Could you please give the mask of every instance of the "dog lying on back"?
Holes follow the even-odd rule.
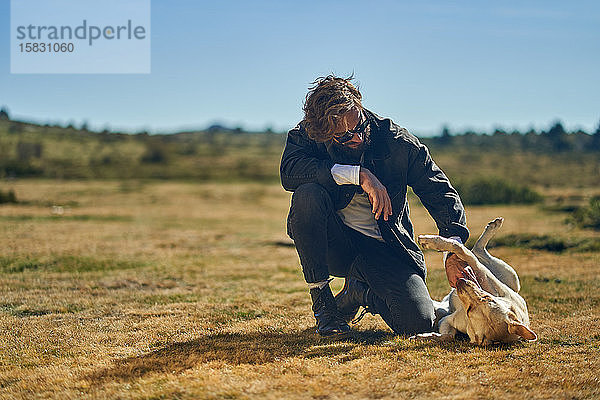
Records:
[[[472,270],[457,282],[456,289],[452,289],[442,302],[435,302],[436,314],[436,321],[439,321],[439,333],[419,334],[416,339],[425,339],[448,340],[453,339],[457,331],[465,333],[469,336],[471,343],[486,345],[496,342],[511,343],[522,338],[534,342],[538,337],[529,327],[529,317],[525,300],[518,294],[520,287],[519,279],[514,269],[503,261],[490,255],[486,248],[489,241],[504,222],[502,218],[497,218],[489,223],[471,251],[458,242],[435,235],[422,235],[417,239],[422,247],[442,251],[452,252],[469,265]]]

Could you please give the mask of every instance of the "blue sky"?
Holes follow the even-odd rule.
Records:
[[[362,91],[365,106],[420,135],[437,134],[445,123],[454,131],[475,130],[546,128],[558,118],[570,129],[596,130],[600,117],[600,1],[505,1],[501,2],[449,1],[406,2],[402,1],[313,1],[295,2],[278,0],[234,1],[152,0],[151,53],[151,73],[146,75],[109,74],[101,75],[19,75],[10,73],[10,0],[0,0],[0,105],[6,105],[13,116],[43,122],[76,123],[87,121],[91,127],[163,132],[204,127],[215,122],[257,130],[270,126],[281,132],[294,126],[302,118],[301,105],[312,79],[332,72],[342,75],[354,73]]]

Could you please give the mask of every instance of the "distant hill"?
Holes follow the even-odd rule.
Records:
[[[128,134],[107,131],[95,132],[71,127],[50,126],[11,120],[6,112],[0,116],[0,178],[123,179],[168,179],[277,181],[279,162],[286,136],[271,132],[251,133],[214,125],[206,130],[157,135],[150,135],[146,133]],[[491,135],[483,135],[470,132],[457,135],[444,134],[438,137],[421,139],[429,146],[435,159],[448,175],[457,180],[478,177],[497,177],[511,182],[545,186],[600,186],[600,133],[566,132],[559,123],[547,132],[509,133],[498,131]]]
[[[203,132],[185,132],[167,135],[127,134],[108,132],[92,132],[71,127],[44,126],[18,121],[0,120],[0,177],[15,177],[22,178],[35,177],[77,179],[95,178],[122,179],[140,178],[217,180],[230,179],[276,180],[278,161],[284,141],[283,135],[271,133],[259,134],[240,134],[235,131],[213,129]]]

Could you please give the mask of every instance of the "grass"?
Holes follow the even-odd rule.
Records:
[[[27,257],[0,257],[0,271],[6,273],[16,273],[28,271],[28,270],[42,272],[50,271],[55,272],[65,272],[70,273],[77,272],[100,271],[109,271],[117,269],[127,269],[141,267],[143,263],[135,261],[123,261],[112,259],[99,259],[92,257],[63,255],[61,256],[52,256],[39,259]]]
[[[295,250],[286,236],[284,223],[290,197],[277,184],[236,184],[135,181],[12,181],[20,203],[0,205],[0,392],[0,398],[123,398],[132,399],[359,398],[600,398],[600,250],[557,252],[510,244],[506,237],[568,238],[574,241],[599,240],[600,233],[564,225],[565,215],[532,205],[494,206],[471,206],[466,210],[474,237],[490,219],[502,215],[506,221],[491,252],[511,263],[519,272],[538,342],[476,348],[463,340],[445,344],[416,343],[394,335],[377,316],[367,315],[347,340],[336,342],[323,341],[314,335],[309,296],[302,278]],[[439,253],[427,252],[428,286],[433,297],[439,299],[449,292]],[[433,222],[415,201],[411,213],[417,234],[436,232]],[[53,206],[66,205],[62,215],[53,214]],[[334,290],[341,288],[342,280],[335,279]]]

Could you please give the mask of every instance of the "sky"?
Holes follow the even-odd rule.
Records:
[[[6,106],[13,118],[42,122],[80,125],[85,121],[92,129],[109,129],[133,132],[144,130],[161,133],[203,128],[215,123],[252,130],[288,131],[302,118],[302,103],[312,80],[330,73],[346,76],[353,73],[362,93],[364,106],[422,136],[437,134],[445,124],[452,132],[527,129],[546,129],[559,119],[567,129],[596,130],[600,117],[600,1],[509,1],[495,2],[467,1],[315,1],[251,0],[241,1],[151,0],[151,74],[10,74],[10,0],[0,0],[0,106]]]

